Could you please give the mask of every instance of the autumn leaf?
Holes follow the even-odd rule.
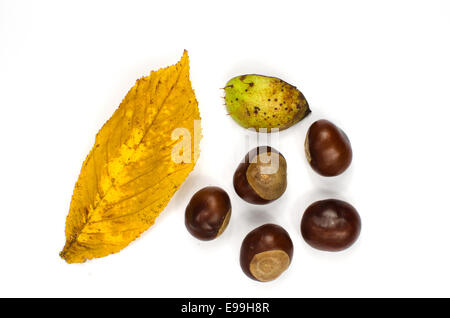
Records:
[[[84,162],[74,190],[65,229],[66,242],[60,256],[69,263],[83,262],[87,259],[103,257],[121,250],[151,226],[177,190],[194,167],[197,158],[200,133],[199,121],[194,124],[200,117],[197,101],[189,79],[189,59],[186,50],[177,65],[151,72],[150,76],[140,78],[127,94],[118,108],[97,134],[94,145]],[[173,148],[188,154],[182,157],[193,159],[182,163],[172,158]],[[188,134],[174,140],[173,133],[177,129],[184,129]],[[180,144],[186,144],[190,147],[175,147]]]

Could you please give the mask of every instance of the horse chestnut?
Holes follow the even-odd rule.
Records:
[[[240,252],[240,264],[243,271],[247,276],[255,280],[265,282],[273,280],[283,273],[289,266],[293,255],[293,244],[287,231],[275,224],[266,224],[255,229],[248,234],[243,241]]]
[[[252,150],[245,156],[244,160],[238,167],[234,175],[233,182],[236,193],[243,199],[248,202],[254,204],[267,204],[277,199],[285,192],[287,185],[287,164],[285,158],[276,149],[268,147],[258,147]]]
[[[331,122],[327,120],[318,120],[311,125],[307,133],[305,143],[305,151],[307,159],[313,169],[322,176],[336,176],[344,172],[349,166],[352,160],[352,149],[349,139],[343,131]]]
[[[318,201],[310,205],[306,210],[302,218],[301,225],[301,232],[303,237],[308,244],[317,249],[328,251],[338,251],[343,250],[351,246],[357,239],[360,233],[361,227],[361,222],[359,214],[353,206],[346,202],[334,199],[329,199]]]
[[[229,222],[231,214],[231,202],[227,193],[222,189],[218,187],[211,187],[205,187],[194,194],[186,208],[185,215],[185,224],[188,231],[195,237],[201,240],[211,240],[221,235],[226,228]]]

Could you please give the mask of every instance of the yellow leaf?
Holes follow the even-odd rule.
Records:
[[[66,224],[66,244],[59,255],[69,263],[83,262],[87,259],[106,256],[121,250],[151,226],[193,168],[197,158],[200,133],[198,104],[189,79],[189,60],[186,50],[177,65],[151,72],[150,76],[140,78],[127,94],[119,107],[96,135],[95,144],[85,160],[75,187]],[[186,140],[189,147],[178,147],[176,152],[185,152],[182,157],[186,161],[174,160],[172,152],[174,148],[180,144],[186,145]],[[181,129],[185,134],[172,134],[176,129]],[[198,120],[198,124],[193,123]]]

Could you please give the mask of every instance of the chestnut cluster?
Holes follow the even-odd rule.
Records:
[[[335,199],[328,199],[312,203],[305,211],[301,220],[300,231],[306,243],[317,249],[327,251],[341,251],[351,246],[358,238],[361,228],[361,219],[355,208],[349,203]],[[267,146],[256,148],[250,151],[238,166],[233,177],[233,186],[238,196],[250,204],[264,205],[279,199],[284,193],[287,187],[287,165],[286,158],[274,148]],[[242,243],[240,251],[240,264],[243,271],[247,276],[257,281],[266,282],[276,279],[289,267],[293,256],[293,243],[287,231],[277,224],[265,224],[248,233]],[[326,120],[318,120],[311,125],[307,132],[304,146],[306,158],[313,170],[322,176],[331,177],[340,175],[350,166],[352,159],[352,148],[347,135],[337,126]],[[212,240],[221,235],[229,223],[232,209],[230,199],[227,193],[219,187],[210,186],[202,189],[193,195],[185,210],[185,225],[189,232],[195,237],[201,240]]]

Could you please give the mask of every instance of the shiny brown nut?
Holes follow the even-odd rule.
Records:
[[[351,246],[356,241],[359,236],[361,228],[361,220],[359,214],[353,206],[346,202],[334,199],[328,199],[315,202],[308,207],[304,213],[301,223],[301,232],[303,237],[308,244],[316,249],[328,251],[341,251]]]
[[[352,160],[352,149],[349,139],[343,131],[331,122],[327,120],[318,120],[311,125],[307,133],[305,141],[305,149],[306,157],[312,168],[319,174],[323,176],[336,176],[344,172],[349,166]]]
[[[185,224],[188,231],[195,237],[201,240],[212,240],[222,234],[229,222],[232,208],[229,196],[224,190],[218,187],[209,186],[211,187],[205,187],[194,194],[186,208],[185,215]]]
[[[243,241],[240,252],[240,264],[243,271],[250,278],[263,282],[274,280],[288,268],[291,262],[293,254],[293,244],[287,231],[275,224],[266,224],[255,229],[248,234]]]
[[[276,149],[268,147],[258,147],[250,151],[245,157],[243,162],[241,162],[234,174],[233,182],[236,193],[243,199],[248,202],[254,204],[267,204],[279,198],[285,192],[287,185],[287,164],[285,158]]]

